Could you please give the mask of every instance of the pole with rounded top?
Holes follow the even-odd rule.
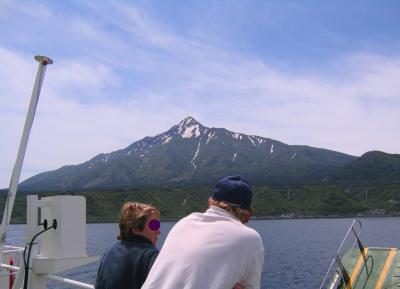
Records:
[[[17,190],[23,162],[27,146],[28,141],[34,118],[45,73],[47,65],[52,64],[53,60],[45,56],[35,56],[35,60],[39,61],[39,65],[32,93],[27,115],[16,160],[13,170],[10,182],[7,200],[3,214],[2,223],[0,229],[0,264],[2,260],[2,254],[7,234]]]

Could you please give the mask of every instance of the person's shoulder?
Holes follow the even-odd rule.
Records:
[[[159,252],[159,251],[155,246],[151,245],[152,246],[136,246],[132,247],[126,252],[130,258],[131,262],[137,262],[138,259],[141,259],[143,263],[144,262],[148,262],[149,260],[153,260],[158,256]]]
[[[177,224],[179,224],[183,223],[188,222],[199,219],[200,218],[203,216],[203,213],[198,212],[194,212],[184,217],[177,222]]]
[[[122,246],[122,244],[120,240],[115,241],[107,250],[106,253],[114,250],[118,250],[118,248]]]
[[[149,256],[158,255],[159,251],[155,246],[150,246],[152,247],[147,247],[144,251],[144,255],[147,256]]]
[[[259,233],[255,230],[245,225],[243,225],[243,230],[241,236],[241,241],[243,248],[249,248],[251,253],[250,255],[257,256],[258,259],[258,256],[264,255],[264,247],[262,239]]]
[[[242,236],[244,236],[248,239],[252,240],[255,242],[262,243],[262,240],[260,235],[256,230],[252,228],[242,224],[241,228],[242,234]]]

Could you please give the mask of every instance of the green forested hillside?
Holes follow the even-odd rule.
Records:
[[[259,186],[254,188],[254,196],[253,203],[255,216],[260,218],[271,217],[327,217],[373,215],[400,215],[400,184],[384,184],[373,187],[357,188],[324,184],[319,184],[295,187],[271,188],[267,186]],[[166,220],[173,219],[178,219],[194,211],[202,211],[206,209],[208,196],[211,186],[206,187],[142,189],[137,189],[122,191],[103,191],[81,192],[75,194],[85,196],[87,204],[87,222],[117,222],[120,206],[127,201],[134,201],[150,203],[160,209],[162,219]],[[13,212],[12,222],[17,223],[25,222],[26,202],[26,195],[19,194],[16,199],[15,206]],[[1,195],[0,206],[3,208],[7,196]],[[52,193],[38,194],[44,196],[52,195]]]
[[[350,183],[354,185],[370,185],[384,183],[393,183],[400,182],[400,154],[390,154],[379,151],[370,151],[350,163],[334,174],[336,182],[341,182]]]

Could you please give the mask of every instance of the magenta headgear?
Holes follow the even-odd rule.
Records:
[[[210,195],[214,200],[219,201],[224,201],[228,203],[233,206],[241,208],[246,210],[250,209],[252,200],[252,194],[251,187],[250,183],[245,180],[239,176],[227,176],[229,177],[222,178],[215,186]]]

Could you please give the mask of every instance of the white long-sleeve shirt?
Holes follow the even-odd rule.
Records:
[[[254,230],[244,225],[232,214],[218,207],[213,206],[204,213],[194,213],[180,220],[171,230],[142,288],[143,289],[232,289],[237,282],[247,289],[260,288],[261,275],[264,259],[264,249],[260,235]]]

